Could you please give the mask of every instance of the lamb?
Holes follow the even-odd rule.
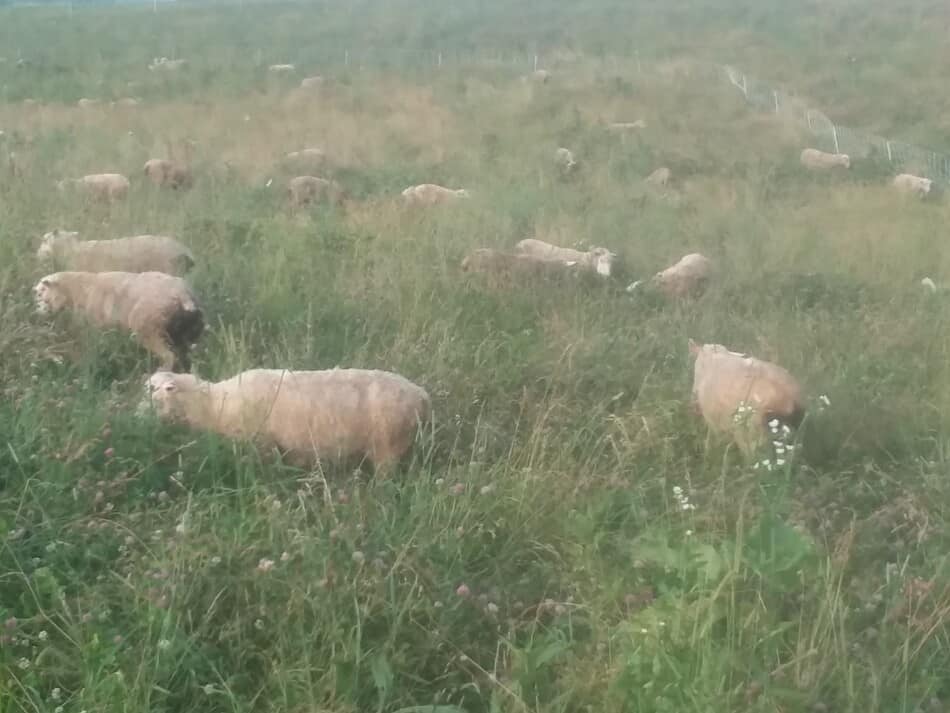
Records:
[[[420,428],[431,418],[431,400],[426,390],[397,374],[375,370],[337,368],[323,371],[295,371],[280,369],[253,369],[217,383],[204,381],[190,374],[155,373],[147,382],[148,398],[161,420],[219,434],[232,439],[249,441],[281,451],[290,463],[303,467],[358,458],[369,460],[377,474],[385,473],[407,454]]]
[[[578,164],[573,154],[569,149],[561,147],[556,150],[554,156],[556,165],[563,175],[568,175],[576,171]]]
[[[318,75],[318,76],[307,77],[301,80],[300,87],[302,89],[319,89],[324,85],[325,81],[323,77]]]
[[[125,175],[114,173],[106,173],[104,174],[91,174],[78,179],[65,179],[57,184],[59,190],[65,190],[69,185],[80,187],[96,198],[106,200],[110,202],[126,198],[130,187],[129,179]]]
[[[801,386],[790,373],[776,364],[731,351],[719,344],[700,345],[689,339],[689,352],[695,358],[692,394],[693,404],[712,430],[720,432],[731,432],[742,450],[750,454],[767,433],[766,425],[778,431],[776,420],[787,427],[798,427],[804,416],[805,410]]]
[[[37,312],[44,315],[66,310],[84,315],[92,324],[102,328],[117,327],[132,332],[139,344],[157,357],[163,370],[189,370],[189,348],[202,334],[204,327],[203,314],[190,288],[181,278],[158,272],[131,273],[127,272],[90,272],[68,271],[47,275],[33,287]]]
[[[268,67],[268,71],[272,73],[290,73],[295,71],[296,69],[295,65],[291,64],[273,64]]]
[[[713,273],[713,263],[700,253],[693,253],[685,256],[672,266],[656,274],[652,281],[653,285],[669,297],[682,297],[698,295],[705,289]]]
[[[892,184],[900,193],[911,194],[923,197],[930,195],[933,188],[933,181],[930,179],[910,174],[903,173],[898,175],[893,179]]]
[[[454,190],[435,184],[422,184],[406,188],[401,194],[406,205],[427,206],[448,203],[460,198],[469,198],[469,192],[465,189]]]
[[[850,157],[846,154],[838,153],[836,154],[828,153],[812,148],[806,148],[801,152],[800,161],[803,166],[811,170],[824,170],[838,167],[842,167],[846,169],[850,169]]]
[[[646,184],[656,187],[666,187],[671,179],[671,172],[669,168],[665,167],[660,167],[651,173],[648,177],[644,179]]]
[[[534,257],[542,260],[559,262],[569,267],[576,265],[593,271],[605,277],[611,276],[617,255],[605,248],[595,247],[586,252],[556,246],[541,240],[529,238],[517,243],[516,248],[520,254]]]
[[[189,167],[181,163],[165,159],[154,158],[149,160],[144,164],[143,171],[145,175],[154,186],[169,187],[173,189],[190,188],[194,182]]]
[[[321,200],[327,200],[339,204],[343,202],[345,194],[341,187],[336,183],[327,179],[306,175],[292,178],[288,184],[288,195],[292,206],[296,208]]]
[[[73,271],[102,272],[117,271],[133,273],[156,272],[179,276],[186,274],[196,264],[193,255],[186,247],[170,237],[153,235],[141,235],[110,240],[97,240],[79,241],[77,232],[56,230],[45,234],[36,256],[43,262],[51,261],[59,267]]]

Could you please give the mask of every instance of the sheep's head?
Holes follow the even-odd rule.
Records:
[[[74,231],[65,231],[56,229],[43,235],[41,244],[37,251],[37,258],[42,261],[48,260],[52,259],[56,248],[59,246],[69,242],[74,242],[78,237],[78,232]]]
[[[469,192],[465,189],[459,189],[455,191],[456,196],[460,198],[470,198],[470,196]]]
[[[590,250],[591,261],[597,273],[608,278],[612,274],[617,255],[606,248],[597,247]]]
[[[175,422],[183,420],[184,416],[183,396],[196,390],[199,380],[191,374],[178,374],[161,370],[148,378],[145,385],[145,396],[137,411],[140,415],[152,408],[160,419]]]
[[[846,168],[850,168],[850,159],[849,155],[845,154],[840,154],[841,165]]]
[[[63,291],[60,289],[58,284],[59,280],[58,273],[49,275],[41,279],[33,288],[35,304],[37,313],[43,315],[56,313],[66,305],[67,299]]]

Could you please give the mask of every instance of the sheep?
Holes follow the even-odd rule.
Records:
[[[933,181],[930,179],[910,174],[903,173],[898,175],[893,179],[892,184],[899,192],[907,194],[913,194],[922,197],[930,195],[933,188]]]
[[[406,455],[420,430],[431,418],[431,400],[424,389],[398,374],[376,370],[334,368],[320,371],[294,371],[282,369],[252,369],[220,382],[208,382],[190,374],[175,374],[162,371],[151,376],[147,383],[148,395],[140,410],[152,407],[161,420],[219,434],[232,439],[256,442],[259,446],[278,449],[291,464],[304,467],[328,463],[341,463],[356,458],[369,460],[378,476],[385,473]]]
[[[460,198],[466,199],[470,197],[466,189],[453,190],[436,184],[421,184],[404,189],[401,194],[406,205],[429,206],[451,202]]]
[[[36,256],[42,262],[54,262],[57,266],[71,271],[100,272],[118,271],[131,273],[156,272],[179,276],[186,274],[196,264],[193,255],[186,247],[170,237],[153,235],[141,235],[110,240],[97,240],[79,241],[77,232],[56,230],[45,234]]]
[[[287,191],[292,206],[296,208],[321,200],[326,200],[340,205],[345,197],[345,192],[336,182],[318,177],[306,175],[294,177],[289,181]]]
[[[318,76],[307,77],[301,80],[300,87],[302,89],[319,89],[324,85],[325,81],[323,77],[318,75]]]
[[[669,168],[665,167],[660,167],[654,171],[647,177],[644,180],[648,185],[656,187],[666,187],[671,179],[671,172]]]
[[[130,185],[129,179],[125,175],[114,173],[107,173],[103,174],[92,174],[76,179],[64,179],[56,185],[61,192],[69,186],[80,187],[96,198],[111,201],[123,199],[127,197]]]
[[[712,430],[720,432],[731,432],[742,450],[749,454],[762,440],[767,432],[767,426],[777,433],[779,424],[792,427],[800,425],[805,412],[802,390],[795,378],[783,368],[773,363],[731,351],[719,344],[698,344],[691,339],[688,343],[690,355],[695,359],[692,398],[693,407],[701,415]]]
[[[268,71],[272,73],[291,73],[297,70],[294,64],[273,64],[268,67]]]
[[[484,274],[500,282],[513,283],[530,278],[556,278],[569,274],[576,274],[577,263],[570,263],[540,258],[534,255],[523,253],[509,253],[489,248],[479,248],[467,255],[461,263],[461,268],[464,272]]]
[[[91,108],[100,104],[99,100],[95,99],[84,98],[80,98],[77,103],[78,108]]]
[[[144,163],[143,172],[154,186],[169,187],[173,189],[190,188],[193,182],[191,171],[185,164],[165,159],[153,158]]]
[[[846,154],[838,153],[836,154],[828,153],[812,148],[806,148],[801,152],[800,161],[803,166],[811,170],[822,170],[840,167],[850,169],[850,157]]]
[[[653,285],[669,297],[678,297],[695,296],[703,291],[711,278],[713,271],[713,263],[700,253],[693,253],[685,256],[676,263],[655,275],[652,280]],[[627,291],[632,291],[637,283],[633,284]]]
[[[112,107],[119,107],[126,108],[139,106],[141,104],[140,100],[133,97],[125,97],[119,99],[112,103]]]
[[[527,75],[521,78],[523,82],[531,81],[544,84],[549,82],[551,76],[549,71],[542,69],[538,69]]]
[[[562,175],[568,175],[574,172],[578,168],[578,164],[572,152],[568,148],[561,147],[556,150],[554,155],[555,163]]]
[[[154,58],[152,62],[148,67],[150,71],[162,70],[165,71],[176,71],[185,68],[187,65],[187,60],[183,59],[170,60],[164,56],[160,58]]]
[[[605,248],[595,247],[586,252],[556,246],[541,240],[529,238],[517,243],[516,249],[520,254],[534,257],[542,260],[558,262],[570,267],[575,265],[593,271],[602,276],[607,277],[611,276],[617,255]]]
[[[189,347],[200,337],[204,328],[203,314],[190,288],[181,278],[158,272],[131,273],[127,272],[94,272],[66,271],[46,275],[33,287],[37,313],[47,315],[66,310],[84,315],[92,324],[103,328],[116,327],[132,332],[139,344],[158,358],[163,370],[189,370]]]
[[[625,132],[647,128],[647,123],[644,119],[639,119],[632,122],[613,122],[607,125],[608,130],[616,132]]]
[[[324,164],[326,160],[326,154],[322,149],[316,148],[305,148],[300,150],[290,152],[285,155],[285,160],[289,162],[298,163],[305,163],[314,166],[320,166]]]

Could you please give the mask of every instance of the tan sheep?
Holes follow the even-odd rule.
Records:
[[[153,158],[144,163],[143,172],[153,185],[175,189],[186,189],[192,187],[193,179],[190,169],[185,164],[165,159]]]
[[[84,190],[92,196],[98,199],[110,201],[122,200],[127,197],[130,186],[129,180],[125,175],[114,173],[92,174],[78,179],[65,179],[56,184],[60,191],[64,190],[69,186],[75,186]]]
[[[773,363],[730,351],[724,346],[716,344],[700,345],[689,339],[689,352],[695,358],[692,396],[693,404],[711,429],[718,432],[731,433],[744,451],[751,452],[767,434],[767,426],[777,430],[780,424],[793,427],[798,426],[804,417],[805,409],[801,387],[788,371]]]
[[[345,198],[345,192],[336,182],[326,179],[308,175],[294,177],[289,181],[287,190],[289,199],[292,207],[298,208],[314,202],[327,201],[341,205]]]
[[[402,193],[404,204],[418,206],[430,206],[452,202],[460,198],[465,199],[470,197],[467,189],[451,189],[435,184],[422,184],[406,188]]]
[[[654,171],[647,177],[644,180],[648,185],[661,188],[667,186],[671,178],[671,170],[667,167],[660,167]]]
[[[617,257],[615,253],[601,247],[595,247],[588,251],[584,252],[569,248],[563,248],[538,239],[528,238],[517,243],[516,250],[521,254],[530,256],[543,260],[563,263],[569,267],[576,266],[593,271],[605,277],[610,277]]]
[[[332,462],[344,462],[356,458],[369,460],[378,474],[397,464],[409,451],[420,428],[429,421],[431,414],[430,397],[424,389],[395,373],[360,369],[337,369],[318,371],[294,371],[279,369],[253,369],[217,383],[204,381],[190,374],[155,373],[148,381],[149,399],[162,420],[216,433],[232,439],[250,441],[267,448],[278,448],[292,464],[303,466]]]
[[[118,271],[134,273],[145,272],[159,272],[178,276],[186,274],[195,264],[194,256],[186,247],[171,237],[152,235],[142,235],[109,240],[96,240],[80,241],[77,232],[56,230],[45,234],[36,256],[41,261],[51,261],[58,267],[71,271],[104,272]]]
[[[189,348],[202,334],[204,326],[203,314],[190,288],[181,278],[157,272],[134,273],[124,272],[58,272],[46,276],[35,285],[34,290],[37,311],[41,314],[51,314],[65,310],[82,315],[93,324],[101,328],[116,327],[131,331],[140,344],[159,359],[162,370],[189,370]]]
[[[555,260],[546,260],[533,255],[522,253],[509,253],[489,248],[481,248],[475,250],[465,257],[461,264],[462,271],[483,274],[489,277],[492,281],[509,285],[522,283],[526,279],[551,279],[577,273],[577,265]]]
[[[685,256],[672,266],[656,274],[652,281],[653,285],[669,297],[679,297],[696,296],[704,290],[713,274],[713,263],[700,253],[693,253]]]
[[[800,161],[803,166],[811,170],[824,170],[838,167],[850,169],[850,159],[848,155],[839,153],[835,154],[825,152],[812,148],[806,148],[801,152]]]
[[[902,193],[916,195],[922,197],[926,197],[931,193],[933,186],[933,181],[930,179],[910,174],[903,173],[896,176],[892,182],[892,186]]]

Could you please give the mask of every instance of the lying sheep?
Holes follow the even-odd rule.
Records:
[[[36,307],[39,314],[51,314],[66,310],[83,315],[96,326],[121,328],[131,331],[139,343],[158,358],[163,370],[189,370],[189,348],[202,334],[204,326],[203,314],[187,284],[180,278],[157,272],[134,273],[124,272],[58,272],[42,278],[34,287]]]
[[[300,87],[302,89],[316,89],[320,88],[324,85],[325,81],[322,76],[314,76],[310,77],[307,77],[301,80]]]
[[[749,453],[759,444],[767,433],[766,427],[775,420],[787,426],[797,427],[804,417],[805,409],[801,387],[790,373],[778,365],[742,354],[729,351],[726,347],[716,344],[699,345],[689,339],[689,352],[695,359],[692,395],[693,404],[713,431],[732,433],[743,450]]]
[[[607,125],[608,130],[616,132],[624,132],[644,129],[647,127],[647,123],[644,119],[639,119],[632,122],[613,122]]]
[[[196,264],[193,255],[186,247],[170,237],[151,235],[142,235],[109,240],[96,240],[80,241],[77,232],[56,230],[45,234],[37,253],[37,258],[44,262],[52,261],[57,267],[71,271],[104,272],[118,271],[131,273],[158,272],[179,276],[187,273]]]
[[[329,462],[341,462],[356,458],[367,459],[378,473],[395,465],[409,450],[419,430],[431,417],[431,399],[424,389],[397,374],[384,371],[340,368],[322,371],[294,371],[278,369],[254,369],[217,383],[204,381],[190,374],[155,373],[148,381],[149,399],[161,419],[240,440],[252,441],[267,448],[278,448],[292,464],[303,466]]]
[[[175,189],[185,189],[192,187],[193,179],[189,167],[181,163],[165,159],[153,158],[144,163],[143,172],[153,185]]]
[[[520,253],[508,253],[489,248],[481,248],[475,250],[463,259],[461,269],[466,272],[484,274],[497,281],[512,284],[522,282],[526,279],[535,278],[543,279],[557,278],[571,274],[577,274],[577,264],[564,262],[557,260],[546,260],[530,254]]]
[[[920,197],[926,197],[931,194],[933,187],[933,180],[906,173],[897,175],[892,182],[893,187],[902,193],[916,195]]]
[[[171,60],[165,57],[154,58],[152,62],[148,67],[150,71],[162,70],[165,71],[175,71],[183,69],[187,66],[187,60],[183,59],[179,59]]]
[[[296,69],[295,65],[291,64],[273,64],[268,67],[268,71],[272,73],[290,73],[295,71]]]
[[[64,190],[69,186],[74,186],[82,188],[95,198],[111,201],[121,200],[127,197],[130,185],[129,179],[125,175],[114,173],[92,174],[76,179],[65,179],[56,184],[59,190]]]
[[[696,296],[705,289],[713,273],[713,263],[700,253],[693,253],[685,256],[672,266],[656,274],[652,280],[652,284],[668,297],[679,297]]]
[[[406,205],[429,206],[451,202],[457,199],[470,197],[468,191],[464,189],[453,190],[434,184],[422,184],[406,188],[401,194]]]
[[[578,167],[578,164],[572,152],[568,148],[560,147],[555,152],[555,163],[561,173],[566,176],[575,172]]]
[[[822,170],[840,167],[850,169],[850,159],[848,155],[839,153],[835,154],[825,152],[811,148],[806,148],[801,152],[800,159],[801,164],[805,167],[812,170]]]
[[[648,185],[656,187],[666,187],[671,179],[671,172],[669,168],[665,167],[660,167],[654,171],[647,177],[644,180]]]
[[[294,177],[289,181],[287,190],[289,199],[292,207],[297,208],[318,201],[326,201],[341,204],[345,197],[345,193],[337,183],[326,179],[308,175]]]
[[[577,265],[582,268],[591,270],[602,276],[610,277],[617,257],[615,253],[601,247],[595,247],[585,253],[574,249],[560,247],[541,240],[529,238],[517,243],[516,248],[520,254],[534,257],[542,260],[559,262],[569,267]]]

